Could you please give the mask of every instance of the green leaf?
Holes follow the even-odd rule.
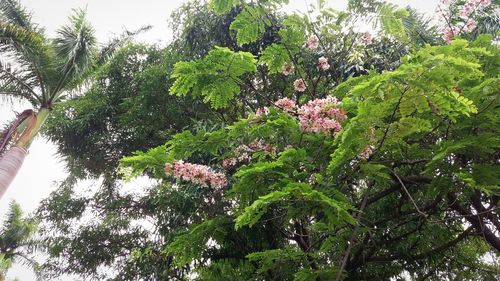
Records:
[[[176,236],[173,242],[171,242],[163,252],[173,255],[175,264],[179,266],[183,266],[189,264],[194,260],[200,257],[204,251],[208,250],[211,246],[207,242],[211,239],[222,242],[227,232],[224,226],[230,223],[227,218],[223,217],[208,220],[200,224],[194,224],[188,232]]]
[[[163,170],[164,166],[170,159],[166,152],[166,146],[161,146],[151,149],[145,153],[140,151],[133,153],[133,156],[124,157],[120,160],[120,164],[118,169],[120,173],[126,181],[130,180],[144,173],[148,169],[154,172],[157,177],[162,178],[164,173]]]
[[[282,27],[279,31],[280,39],[281,37],[280,43],[284,46],[289,49],[292,55],[297,54],[306,41],[306,20],[302,17],[298,15],[291,15],[284,18]]]
[[[239,46],[250,43],[257,41],[264,32],[267,24],[266,23],[266,13],[263,9],[256,6],[246,6],[235,18],[230,26],[230,30],[236,31],[237,35],[237,42]]]
[[[250,206],[245,208],[244,212],[236,218],[235,228],[237,229],[247,225],[251,227],[260,220],[270,206],[274,204],[285,205],[289,212],[293,214],[293,208],[306,208],[311,211],[320,211],[325,215],[330,223],[335,225],[341,222],[347,222],[352,224],[356,223],[355,219],[348,213],[350,206],[344,202],[338,201],[327,196],[321,192],[314,190],[310,185],[303,183],[289,183],[282,191],[275,191],[260,197]],[[293,206],[293,202],[300,202],[300,206]]]
[[[290,58],[288,54],[287,50],[283,45],[274,43],[262,51],[259,63],[262,64],[267,64],[269,73],[278,73],[282,72],[282,68],[285,63],[290,62]]]
[[[217,47],[214,50],[210,51],[205,58],[188,62],[179,62],[175,64],[173,72],[171,76],[175,81],[170,89],[170,93],[180,96],[184,96],[190,93],[195,96],[202,96],[205,103],[210,103],[212,107],[216,109],[227,107],[229,103],[240,90],[240,85],[242,76],[256,71],[256,61],[253,55],[247,52],[233,52],[227,48]]]
[[[381,5],[379,12],[380,22],[383,31],[387,34],[392,35],[396,38],[405,41],[407,37],[402,19],[410,15],[406,9],[395,9],[396,5],[386,4],[387,3]]]
[[[234,7],[240,4],[240,0],[210,0],[208,4],[209,9],[213,11],[218,15],[220,15],[224,14],[228,12]]]

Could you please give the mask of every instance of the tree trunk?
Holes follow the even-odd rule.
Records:
[[[27,154],[26,149],[17,146],[13,146],[6,152],[0,160],[0,198],[1,198],[15,177],[18,171],[22,165]]]
[[[45,122],[50,111],[50,109],[45,108],[41,108],[38,113],[26,119],[22,124],[26,124],[26,127],[21,134],[15,143],[0,159],[0,200],[8,188],[22,165],[28,152],[28,149],[34,139],[39,132],[42,126]]]

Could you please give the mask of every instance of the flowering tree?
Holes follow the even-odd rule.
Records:
[[[454,40],[447,46],[426,46],[405,59],[397,69],[380,73],[373,72],[345,81],[335,80],[337,68],[325,35],[318,32],[314,23],[291,17],[284,20],[279,40],[263,50],[258,61],[250,54],[219,47],[200,60],[178,63],[174,68],[172,94],[198,96],[216,108],[227,107],[243,89],[251,88],[252,97],[241,97],[250,110],[268,84],[260,79],[246,80],[262,64],[269,73],[289,78],[281,97],[230,125],[217,130],[185,131],[175,136],[166,145],[122,160],[122,171],[130,176],[145,170],[164,179],[163,188],[179,190],[198,187],[204,198],[195,212],[204,213],[166,244],[162,253],[172,258],[174,265],[189,272],[196,271],[200,280],[210,280],[224,276],[229,279],[286,280],[376,280],[394,278],[405,272],[417,279],[435,278],[494,279],[499,271],[481,257],[500,252],[499,223],[497,215],[498,178],[494,176],[498,143],[496,122],[498,49],[492,45],[492,36],[479,36],[476,41]],[[269,23],[262,11],[274,7],[278,1],[267,1],[262,4],[246,4],[231,26],[240,44],[249,44],[258,37]],[[216,12],[225,12],[241,1],[211,1]],[[406,14],[396,10],[388,29],[394,31],[399,18]],[[371,35],[361,34],[360,44],[371,43]],[[405,33],[394,33],[404,39]]]
[[[133,280],[141,278],[219,280],[386,280],[408,274],[415,279],[436,279],[495,280],[499,271],[483,257],[498,252],[497,182],[496,172],[497,129],[498,49],[491,44],[491,36],[479,36],[476,41],[455,40],[444,46],[422,46],[426,43],[439,42],[439,38],[429,39],[427,29],[408,11],[381,1],[350,1],[349,11],[341,12],[326,8],[321,0],[317,18],[310,15],[282,15],[277,12],[283,1],[273,0],[263,1],[209,0],[210,12],[188,7],[197,17],[186,19],[187,29],[179,32],[189,40],[175,42],[173,48],[194,42],[185,52],[193,54],[172,67],[169,93],[180,100],[192,98],[213,108],[214,115],[167,138],[167,143],[122,159],[118,174],[125,180],[144,174],[158,182],[143,195],[122,194],[113,184],[90,197],[77,196],[66,184],[39,210],[46,223],[53,228],[46,239],[52,261],[64,272],[92,275],[104,265],[112,265],[118,272],[114,279]],[[357,31],[353,23],[361,17],[369,19],[379,27],[377,34]],[[91,212],[95,221],[75,227],[84,212]],[[123,144],[122,138],[102,138],[103,143]],[[145,221],[153,223],[152,232],[141,227]],[[214,30],[221,31],[217,40],[210,36]],[[125,115],[118,111],[107,120]],[[207,28],[206,24],[216,22],[215,28]],[[133,133],[142,126],[133,126]]]

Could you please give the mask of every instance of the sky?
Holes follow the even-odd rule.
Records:
[[[21,0],[21,3],[33,13],[33,21],[45,27],[48,35],[53,35],[58,28],[67,22],[67,17],[73,9],[86,8],[87,12],[87,17],[94,27],[99,42],[105,43],[108,38],[121,34],[124,29],[133,30],[146,25],[153,25],[151,30],[137,37],[137,41],[145,42],[153,44],[166,44],[172,39],[172,32],[167,25],[171,13],[187,0],[42,0]],[[10,201],[15,200],[19,203],[24,211],[28,213],[35,210],[39,202],[57,188],[56,182],[63,180],[66,174],[63,161],[58,157],[56,146],[42,137],[38,137],[33,143],[25,162],[11,186],[0,200],[0,219],[5,216]],[[438,0],[422,0],[418,1],[404,0],[394,0],[388,1],[403,6],[409,5],[420,11],[432,16],[435,10]],[[0,100],[0,127],[14,117],[14,111],[20,112],[24,109],[29,108],[26,104],[10,104]],[[12,280],[15,276],[21,281],[28,281],[35,280],[34,275],[29,268],[18,265],[14,265],[7,275],[7,279]],[[308,4],[314,3],[316,0],[290,0],[290,4],[284,9],[288,11],[305,11]],[[329,5],[340,10],[346,7],[347,0],[329,0]],[[76,279],[69,277],[65,277],[58,280],[65,281],[71,281]]]

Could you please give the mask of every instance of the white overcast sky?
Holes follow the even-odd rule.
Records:
[[[105,43],[110,36],[119,35],[125,29],[132,30],[145,25],[153,25],[151,30],[136,39],[140,42],[166,44],[172,37],[168,25],[168,20],[171,13],[187,0],[43,0],[21,0],[22,4],[26,6],[33,14],[33,20],[45,28],[49,36],[54,34],[55,30],[65,23],[73,8],[87,8],[87,17],[94,27],[99,41]],[[40,137],[34,141],[27,159],[13,183],[0,201],[0,218],[3,219],[11,200],[16,200],[26,212],[32,212],[37,206],[40,201],[48,196],[50,192],[56,189],[54,182],[62,180],[65,176],[64,163],[61,162],[54,145]],[[404,0],[392,0],[391,2],[403,6],[409,5],[432,16],[436,8],[437,0],[422,0],[418,1]],[[0,127],[13,117],[13,110],[22,111],[26,105],[20,104],[10,105],[0,100]],[[22,281],[36,280],[30,269],[16,264],[9,272],[8,280],[18,277]],[[315,0],[291,0],[286,10],[292,11],[305,11],[308,4],[315,3]],[[330,0],[330,6],[339,9],[345,9],[347,0]],[[59,280],[71,281],[76,279],[67,277]]]

